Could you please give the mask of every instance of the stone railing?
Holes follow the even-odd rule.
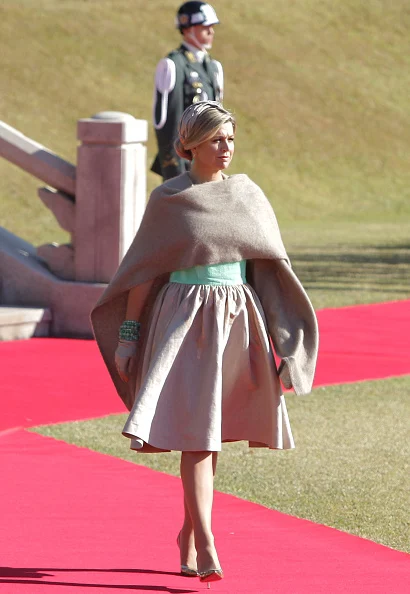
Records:
[[[113,275],[135,234],[145,209],[146,193],[146,158],[147,122],[126,114],[114,112],[103,112],[88,119],[79,119],[77,130],[79,142],[76,167],[4,123],[0,122],[0,156],[43,181],[48,186],[39,188],[38,196],[53,213],[60,226],[70,234],[70,242],[64,245],[46,244],[36,248],[0,227],[0,271],[1,275],[0,304],[16,306],[38,306],[51,308],[53,335],[91,336],[88,318],[90,308]]]

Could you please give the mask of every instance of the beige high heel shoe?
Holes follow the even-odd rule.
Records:
[[[222,580],[224,576],[222,569],[211,569],[204,572],[198,572],[198,577],[199,575],[200,582],[207,582],[207,588],[210,589],[210,582]]]
[[[180,572],[182,576],[187,577],[198,577],[198,573],[197,569],[190,568],[189,566],[181,564],[180,567]],[[179,533],[176,540],[177,545],[180,550],[180,537],[181,533]]]

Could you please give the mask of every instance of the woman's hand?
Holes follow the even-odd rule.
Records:
[[[127,383],[132,373],[132,368],[134,364],[134,358],[137,351],[137,341],[120,339],[115,354],[115,365],[118,373],[122,381]],[[145,302],[154,282],[152,280],[134,287],[130,289],[128,296],[126,314],[124,321],[135,321],[139,319]]]
[[[118,373],[122,381],[128,382],[129,378],[131,374],[133,362],[135,355],[137,351],[137,342],[131,341],[119,340],[117,348],[115,352],[115,365]]]

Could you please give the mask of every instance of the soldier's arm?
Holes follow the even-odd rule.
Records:
[[[176,66],[173,60],[166,58],[159,62],[155,75],[155,97],[153,113],[153,120],[157,138],[159,157],[162,173],[164,179],[169,179],[176,176],[185,171],[185,166],[182,159],[176,153],[173,145],[178,133],[178,126],[180,118],[183,112],[183,80],[178,80],[179,76]]]

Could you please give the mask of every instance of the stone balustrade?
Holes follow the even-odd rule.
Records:
[[[0,305],[45,307],[51,310],[51,335],[92,336],[88,318],[90,309],[112,277],[136,233],[145,209],[146,195],[146,156],[147,122],[119,112],[103,112],[78,121],[77,136],[80,142],[77,153],[77,166],[73,165],[4,123],[0,121],[0,156],[46,183],[47,187],[38,188],[38,196],[53,213],[59,225],[70,234],[70,242],[61,246],[51,242],[35,248],[23,240],[0,228],[0,272],[2,279],[0,287]]]

